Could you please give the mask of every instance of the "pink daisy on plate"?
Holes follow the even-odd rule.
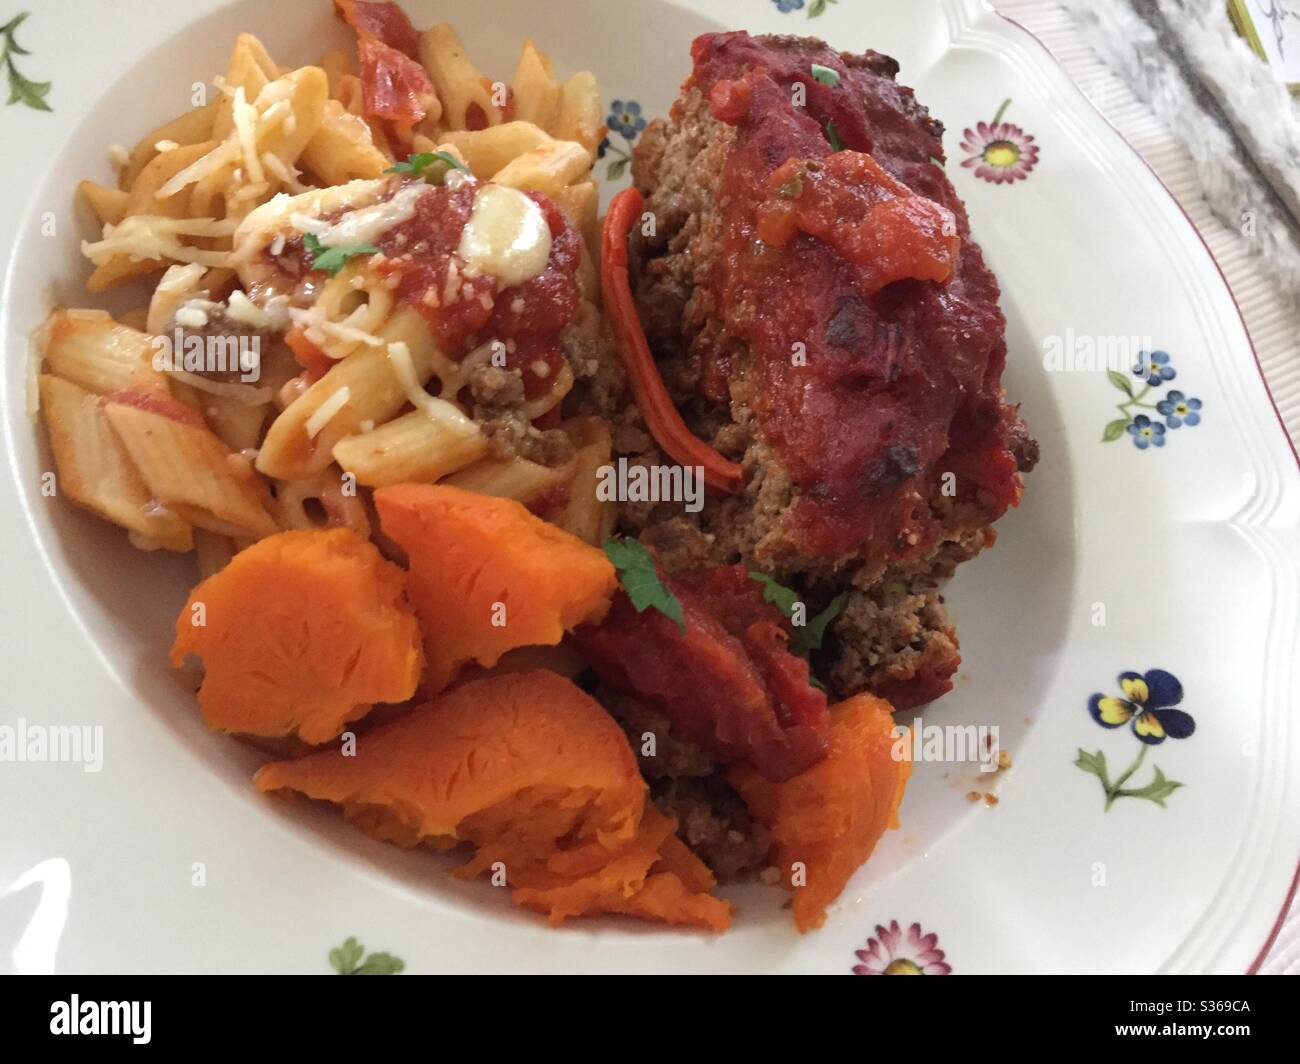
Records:
[[[995,184],[1011,183],[1025,179],[1037,164],[1039,151],[1033,136],[1025,133],[1019,126],[1002,121],[1012,101],[1008,99],[1001,104],[991,123],[979,122],[974,131],[967,128],[960,146],[962,150],[971,154],[961,163],[964,168],[974,167],[976,176]]]
[[[937,934],[923,932],[920,923],[912,923],[904,932],[897,920],[892,920],[887,928],[879,925],[875,929],[875,936],[869,939],[865,949],[854,951],[860,963],[852,968],[854,975],[947,975],[952,973],[952,967],[944,961],[945,952],[937,948]]]

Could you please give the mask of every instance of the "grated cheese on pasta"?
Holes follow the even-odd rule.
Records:
[[[317,408],[307,420],[304,427],[309,439],[314,439],[329,422],[348,402],[350,398],[350,388],[346,385],[341,387],[336,391]]]
[[[125,255],[133,261],[166,259],[209,266],[227,266],[230,260],[229,252],[197,248],[180,243],[180,237],[227,237],[233,232],[234,220],[218,220],[210,218],[172,218],[154,215],[131,215],[117,225],[105,225],[102,240],[96,242],[82,241],[81,252],[97,266],[104,266],[116,255]]]

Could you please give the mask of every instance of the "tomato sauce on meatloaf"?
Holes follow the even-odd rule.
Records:
[[[652,122],[635,149],[632,173],[656,224],[633,237],[631,271],[639,309],[661,373],[689,428],[746,469],[746,488],[734,497],[711,496],[699,515],[668,506],[623,506],[622,528],[651,545],[669,573],[740,563],[782,579],[817,611],[846,589],[850,595],[812,664],[835,696],[870,690],[907,708],[947,692],[960,658],[939,588],[956,566],[993,542],[992,524],[1017,500],[1038,450],[1000,384],[1008,353],[998,285],[971,233],[964,206],[943,170],[942,127],[895,78],[898,65],[879,53],[839,54],[818,40],[733,33],[705,34],[692,45],[693,69],[667,120]],[[621,453],[646,464],[666,461],[631,412],[615,441]]]

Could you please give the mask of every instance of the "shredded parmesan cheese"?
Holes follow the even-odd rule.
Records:
[[[403,342],[392,342],[387,347],[388,358],[400,386],[413,406],[440,424],[465,436],[475,435],[480,431],[477,423],[468,417],[453,403],[429,394],[420,384],[408,346]]]
[[[228,139],[215,148],[175,174],[157,190],[156,199],[168,199],[188,186],[209,176],[235,160],[239,154],[234,139]]]
[[[257,135],[256,128],[258,116],[257,110],[247,102],[245,91],[242,85],[235,90],[232,106],[232,118],[237,139],[244,164],[251,182],[260,184],[264,179],[264,172],[257,148]]]
[[[172,218],[154,215],[134,215],[126,217],[119,225],[105,225],[102,240],[95,242],[82,241],[81,252],[97,266],[107,265],[115,255],[125,255],[132,261],[163,259],[213,266],[227,266],[230,260],[228,252],[197,248],[181,243],[180,237],[227,237],[233,232],[234,220]]]
[[[432,189],[427,184],[418,183],[405,186],[389,199],[371,206],[358,208],[344,214],[333,224],[323,223],[318,219],[306,219],[296,214],[290,218],[295,226],[314,233],[324,247],[373,243],[388,230],[412,217],[418,200]],[[310,221],[310,228],[298,224]]]
[[[342,386],[336,391],[317,408],[307,420],[304,427],[309,439],[314,439],[337,413],[347,404],[350,398],[350,387]]]
[[[291,308],[288,312],[293,323],[304,330],[312,341],[318,343],[320,334],[331,335],[342,341],[362,343],[368,346],[383,347],[386,343],[380,337],[345,323],[330,321],[321,307],[314,306],[306,308]],[[313,336],[313,330],[317,335]]]

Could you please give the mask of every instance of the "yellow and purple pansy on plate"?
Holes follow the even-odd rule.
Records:
[[[1089,753],[1079,749],[1075,766],[1098,777],[1106,796],[1106,810],[1119,798],[1141,798],[1163,807],[1166,799],[1184,784],[1168,779],[1157,766],[1151,781],[1142,787],[1126,787],[1129,781],[1142,765],[1149,747],[1163,743],[1167,738],[1182,739],[1190,737],[1196,730],[1195,720],[1189,713],[1177,708],[1184,695],[1182,684],[1173,674],[1161,669],[1151,669],[1144,673],[1129,671],[1121,673],[1118,678],[1121,695],[1093,694],[1088,703],[1090,716],[1106,729],[1118,729],[1128,723],[1133,734],[1142,744],[1134,761],[1112,781],[1110,777],[1104,751]]]

